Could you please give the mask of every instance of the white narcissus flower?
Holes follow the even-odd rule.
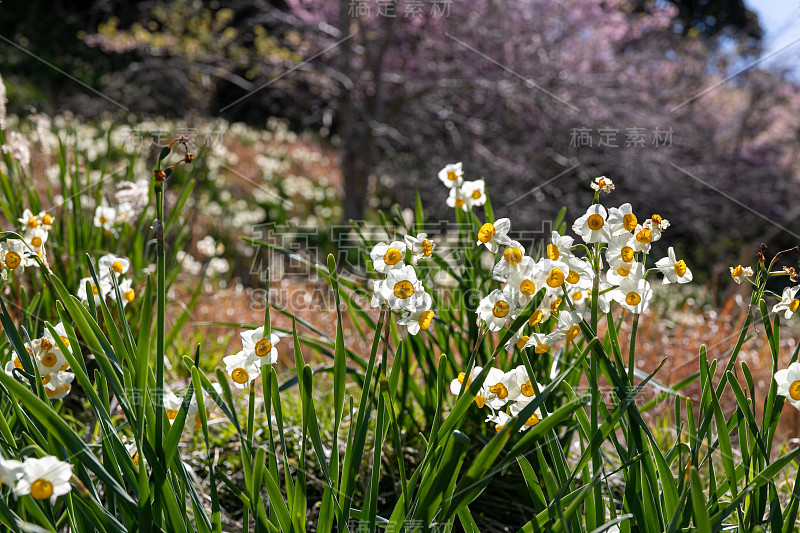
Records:
[[[523,425],[520,429],[520,431],[526,431],[539,423],[542,418],[541,408],[537,407],[534,412],[526,419]],[[521,412],[524,409],[529,405],[533,398],[521,398],[510,405],[510,412],[512,416],[517,417]]]
[[[668,220],[664,219],[658,214],[653,214],[651,218],[648,219],[643,223],[643,227],[649,229],[652,234],[652,240],[653,242],[657,241],[661,238],[662,232],[668,228],[670,224]]]
[[[498,412],[489,414],[486,419],[486,422],[489,422],[495,424],[495,430],[499,433],[513,418],[503,411],[498,411]]]
[[[41,211],[38,215],[34,215],[30,209],[25,209],[22,215],[18,220],[22,226],[24,233],[39,228],[42,224],[42,220],[45,215],[45,212]]]
[[[0,483],[7,486],[13,487],[22,475],[23,463],[17,460],[0,458]]]
[[[548,244],[545,250],[545,257],[553,261],[564,260],[572,255],[571,248],[574,241],[573,237],[560,235],[558,232],[554,231],[551,234],[551,244]]]
[[[512,375],[503,371],[498,368],[494,367],[489,370],[483,386],[484,400],[489,407],[493,410],[497,410],[503,407],[509,401],[509,397],[514,397],[519,394],[516,381],[512,380]]]
[[[415,264],[420,260],[431,258],[435,244],[431,239],[429,239],[426,233],[420,233],[415,237],[411,235],[406,235],[404,239],[406,245],[412,254],[412,259]]]
[[[421,298],[418,299],[418,307],[412,311],[406,311],[398,321],[397,324],[406,326],[409,333],[416,336],[420,330],[428,330],[434,317],[434,313],[431,309],[432,305],[432,297],[427,292],[421,291]]]
[[[524,257],[521,263],[522,268],[508,272],[506,280],[506,284],[503,289],[504,293],[507,293],[510,299],[517,301],[519,305],[523,307],[527,305],[538,290],[544,286],[544,281],[533,259],[529,257]]]
[[[609,312],[612,299],[611,289],[612,285],[600,279],[598,291],[598,309],[604,314]],[[588,300],[587,305],[590,305],[592,300],[592,290],[588,290],[586,294]]]
[[[631,233],[626,232],[612,237],[608,244],[605,254],[606,260],[610,268],[614,270],[621,268],[629,270],[633,267],[635,260],[636,247],[635,238]]]
[[[611,179],[605,177],[605,176],[601,176],[594,179],[591,185],[592,190],[606,193],[610,193],[615,187]]]
[[[741,284],[745,279],[753,276],[755,271],[750,267],[742,267],[742,265],[738,265],[737,267],[730,267],[730,272],[733,279],[737,284]]]
[[[536,264],[544,279],[545,286],[549,293],[560,293],[562,285],[566,282],[566,278],[570,270],[569,266],[564,261],[555,261],[548,259],[542,259]]]
[[[519,390],[519,395],[514,399],[518,401],[526,401],[534,397],[537,392],[542,390],[544,387],[537,382],[531,380],[524,365],[520,365],[513,370],[513,378],[516,382]]]
[[[134,301],[136,296],[136,292],[132,285],[132,281],[129,279],[125,279],[118,286],[120,293],[122,301],[123,308]]]
[[[226,367],[226,371],[231,377],[236,387],[240,389],[246,388],[250,382],[256,379],[261,374],[260,366],[256,360],[257,356],[251,351],[243,350],[235,354],[227,356],[222,360]]]
[[[477,246],[484,244],[489,251],[493,253],[498,251],[499,245],[508,245],[512,242],[508,235],[510,228],[510,220],[507,218],[501,218],[492,223],[488,222],[482,225],[478,232],[478,237]]]
[[[463,181],[463,175],[462,162],[447,165],[438,172],[438,177],[446,187],[451,189],[460,186]]]
[[[780,370],[775,373],[774,378],[778,387],[777,394],[786,397],[790,404],[794,407],[800,410],[800,362],[792,362],[787,369]]]
[[[121,275],[126,273],[130,267],[130,261],[126,258],[109,253],[99,259],[98,264],[100,277],[104,277],[109,275],[109,268],[117,276]]]
[[[106,276],[100,276],[98,277],[99,287],[94,283],[94,279],[91,277],[87,277],[80,280],[77,293],[78,298],[85,303],[88,303],[88,295],[86,287],[88,282],[90,289],[94,299],[95,305],[100,305],[103,298],[104,300],[111,290],[113,285],[111,280]]]
[[[388,244],[381,242],[375,245],[370,252],[370,257],[373,263],[373,266],[376,272],[385,273],[393,269],[398,269],[404,266],[403,260],[406,252],[406,244],[401,241],[393,241]]]
[[[40,227],[37,228],[25,233],[26,244],[36,253],[40,255],[44,253],[44,245],[47,241],[49,234],[48,232]]]
[[[200,253],[205,256],[209,258],[215,257],[217,254],[217,244],[214,238],[210,235],[206,235],[201,240],[197,242],[197,248]]]
[[[533,259],[525,255],[525,249],[518,241],[511,241],[504,251],[503,256],[493,268],[493,276],[498,279],[504,280],[513,272],[520,272],[528,269],[532,267],[534,263]]]
[[[264,327],[262,326],[254,330],[245,331],[240,333],[244,350],[252,353],[256,356],[256,360],[260,366],[277,363],[278,358],[278,353],[275,346],[279,343],[280,337],[274,333],[270,333],[269,338],[266,338],[264,334]]]
[[[691,282],[693,278],[691,271],[683,260],[677,260],[673,247],[668,247],[668,256],[657,261],[655,265],[661,272],[664,276],[663,281],[664,284],[677,283],[681,284]]]
[[[799,289],[800,291],[800,286],[796,286],[792,287],[787,287],[783,289],[781,300],[773,307],[772,312],[776,313],[778,312],[785,311],[784,316],[788,320],[797,311],[800,306],[800,301],[795,296]]]
[[[580,235],[585,243],[608,242],[611,236],[608,225],[606,224],[607,212],[605,208],[599,204],[594,204],[587,209],[586,213],[575,221],[572,228],[575,233]]]
[[[421,296],[422,286],[413,267],[408,264],[398,269],[390,270],[382,287],[382,294],[388,303],[389,307],[394,310],[400,310],[413,311],[418,307],[423,297]]]
[[[458,377],[450,382],[450,390],[452,394],[459,395],[463,385],[466,392],[466,388],[470,386],[473,380],[476,379],[483,369],[482,367],[477,366],[472,369],[468,378],[467,379],[464,372],[459,373]],[[479,408],[483,408],[485,404],[485,395],[488,393],[484,383],[475,398],[475,402]]]
[[[525,348],[534,347],[534,352],[537,354],[543,354],[550,350],[551,347],[557,342],[563,338],[563,334],[557,330],[549,334],[539,333],[532,333],[529,338],[528,342],[526,343]]]
[[[491,331],[498,331],[504,327],[512,312],[516,306],[516,302],[510,300],[509,296],[499,289],[495,289],[488,295],[481,300],[477,309],[477,313],[480,319],[483,320],[487,327]]]
[[[113,232],[116,219],[116,209],[109,206],[103,206],[101,205],[96,208],[93,222],[95,227],[102,228],[105,232],[109,233]]]
[[[0,263],[17,275],[21,275],[24,271],[26,267],[34,266],[38,266],[35,260],[30,257],[29,251],[24,242],[18,239],[9,239],[5,242],[0,242]]]
[[[621,266],[615,269],[609,269],[606,273],[606,281],[612,285],[618,285],[625,279],[642,279],[646,272],[643,263],[635,262],[628,268]]]
[[[53,456],[46,456],[41,458],[26,458],[23,463],[22,477],[14,488],[14,493],[17,497],[30,494],[34,499],[45,500],[66,494],[71,491],[70,480],[72,473],[72,464],[62,461]]]
[[[633,277],[627,277],[620,281],[619,285],[613,292],[613,299],[621,305],[634,313],[639,314],[646,310],[650,300],[652,299],[653,293],[649,283],[644,279]]]
[[[612,237],[626,233],[630,234],[636,229],[638,222],[637,218],[632,211],[632,207],[630,203],[625,203],[618,207],[610,207],[607,221]]]
[[[641,252],[648,254],[650,251],[653,240],[653,234],[651,229],[638,224],[634,232],[634,237],[633,244],[635,252]]]
[[[40,375],[44,376],[64,368],[67,362],[62,353],[49,339],[39,339],[41,348],[34,352],[36,356],[37,364]]]
[[[43,383],[45,386],[45,393],[48,398],[52,400],[60,400],[67,396],[71,390],[71,384],[75,376],[73,373],[64,371],[57,371],[43,377]]]
[[[373,294],[370,303],[371,307],[379,307],[387,300],[383,295],[384,290],[385,280],[373,280]]]
[[[582,314],[578,311],[572,311],[570,312],[565,312],[559,313],[558,320],[558,331],[563,335],[566,342],[573,341],[581,332],[580,324],[582,323]]]
[[[467,181],[462,184],[461,189],[468,198],[467,202],[470,209],[473,207],[484,205],[486,201],[485,187],[485,183],[483,179],[472,181]]]
[[[568,271],[564,281],[568,284],[573,285],[591,283],[594,278],[594,271],[590,262],[585,259],[571,255],[564,258],[564,263],[568,266]]]

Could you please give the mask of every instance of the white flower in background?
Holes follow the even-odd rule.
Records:
[[[182,399],[177,396],[173,391],[165,389],[162,398],[162,402],[166,412],[168,419],[171,425],[177,417],[182,404]]]
[[[126,273],[130,267],[130,261],[126,258],[109,253],[101,257],[98,262],[99,271],[98,273],[101,278],[109,275],[109,268],[117,276],[119,276]]]
[[[608,242],[611,236],[608,225],[606,224],[607,212],[605,208],[599,204],[594,204],[587,209],[586,213],[575,221],[572,228],[575,233],[579,234],[585,243]]]
[[[526,401],[535,396],[537,390],[541,391],[544,387],[537,382],[531,380],[524,365],[520,365],[511,371],[513,375],[512,378],[516,381],[519,394],[515,399],[519,401]]]
[[[53,327],[53,328],[56,333],[60,338],[65,345],[65,346],[69,347],[70,344],[65,327],[63,323],[60,322]],[[46,339],[55,346],[56,346],[55,340],[48,327],[44,329],[43,339]]]
[[[551,293],[546,293],[538,308],[533,312],[528,321],[528,325],[532,327],[547,320],[551,317],[554,304],[557,300],[560,304],[560,298],[555,298]]]
[[[120,203],[116,208],[116,218],[115,222],[122,224],[130,224],[134,222],[137,214],[134,208],[128,203]]]
[[[459,373],[458,377],[450,382],[450,390],[452,394],[457,395],[461,392],[462,384],[465,389],[470,386],[473,380],[476,379],[483,369],[482,367],[474,366],[467,379],[464,372]],[[479,408],[483,408],[486,401],[485,397],[488,392],[484,382],[475,398],[475,402]],[[464,382],[466,378],[466,384]]]
[[[463,181],[463,175],[462,162],[451,164],[449,164],[439,171],[438,177],[446,187],[450,188],[450,189],[459,187]]]
[[[406,326],[409,333],[416,336],[420,330],[428,330],[432,323],[434,317],[434,313],[431,309],[432,305],[432,297],[427,292],[421,291],[421,298],[418,299],[418,307],[413,311],[406,311],[397,322],[397,324]]]
[[[599,282],[598,293],[598,310],[603,313],[608,313],[610,309],[610,305],[613,300],[611,292],[612,286],[601,278]],[[587,301],[587,306],[591,304],[592,298],[592,290],[588,290],[586,293]]]
[[[496,410],[501,408],[506,404],[510,397],[512,398],[519,394],[517,383],[512,378],[512,374],[503,372],[500,368],[492,367],[489,371],[483,385],[485,402],[491,409]]]
[[[29,252],[23,241],[16,239],[9,239],[5,242],[0,242],[0,263],[16,275],[21,275],[24,271],[26,267],[37,265],[36,262],[29,257]],[[33,261],[33,265],[30,263]]]
[[[136,292],[132,285],[132,281],[129,279],[125,279],[118,285],[121,297],[123,308],[128,304],[133,302],[136,296]]]
[[[649,302],[652,298],[653,292],[648,281],[644,279],[633,277],[627,277],[622,280],[617,288],[612,291],[613,299],[621,305],[634,313],[639,314],[646,310]]]
[[[196,430],[202,428],[202,421],[199,412],[199,408],[197,400],[197,391],[194,392],[187,410],[187,420],[195,420],[192,429]],[[216,404],[208,393],[204,389],[202,392],[206,409],[206,419],[208,419],[210,415],[210,411]],[[212,387],[218,395],[222,393],[222,386],[218,383],[213,383]],[[187,424],[184,429],[190,428]]]
[[[564,236],[555,231],[551,232],[551,244],[548,244],[545,250],[545,254],[546,258],[555,261],[568,258],[572,255],[571,248],[573,244],[574,240],[571,236]]]
[[[227,273],[230,269],[230,264],[226,259],[219,257],[214,257],[209,260],[208,267],[213,273],[219,275]]]
[[[176,257],[177,260],[180,264],[183,270],[191,275],[196,276],[200,275],[202,268],[202,264],[198,261],[191,255],[181,250],[177,252]]]
[[[750,267],[743,267],[739,265],[736,267],[730,267],[730,272],[733,279],[737,284],[741,284],[745,279],[753,276],[755,271]]]
[[[382,294],[391,309],[398,310],[414,311],[417,307],[421,298],[420,294],[422,287],[421,283],[417,278],[417,273],[411,265],[406,265],[401,268],[390,270],[382,287]]]
[[[212,258],[217,256],[217,243],[214,238],[209,235],[207,235],[197,243],[197,248],[200,253],[208,258]]]
[[[568,272],[565,278],[565,282],[571,285],[591,283],[594,278],[594,270],[588,260],[574,256],[568,256],[563,259],[568,268]]]
[[[668,256],[657,261],[655,265],[661,272],[664,276],[663,281],[664,284],[677,283],[681,284],[691,282],[693,278],[692,273],[683,260],[677,260],[673,247],[668,247]]]
[[[420,233],[415,237],[411,235],[406,235],[404,239],[406,245],[412,254],[412,260],[415,264],[420,260],[431,258],[436,243],[429,239],[426,233]]]
[[[541,274],[532,258],[525,256],[520,264],[523,268],[511,270],[507,275],[506,284],[502,291],[508,294],[510,300],[517,301],[522,308],[527,305],[538,290],[544,286],[544,281]],[[497,267],[495,267],[495,274],[497,274]]]
[[[472,181],[467,181],[462,184],[461,189],[468,198],[467,206],[470,210],[472,207],[484,205],[486,201],[485,188],[485,181],[482,179]]]
[[[0,483],[7,486],[13,487],[18,480],[23,476],[23,463],[17,460],[0,458]]]
[[[618,285],[625,279],[642,279],[646,272],[644,265],[641,263],[635,262],[629,269],[622,266],[616,269],[610,268],[606,273],[606,282],[612,285]]]
[[[590,185],[592,190],[606,193],[610,193],[615,187],[611,179],[604,177],[606,176],[601,176],[596,178]]]
[[[512,242],[508,235],[510,228],[510,220],[507,218],[501,218],[492,223],[487,222],[480,227],[478,234],[477,246],[484,244],[489,251],[493,253],[498,251],[499,245],[508,245]]]
[[[581,332],[580,324],[582,323],[582,314],[578,311],[573,311],[566,313],[568,312],[559,313],[558,320],[558,331],[564,336],[564,340],[567,342],[573,341]]]
[[[568,274],[570,270],[568,265],[562,261],[555,261],[548,259],[542,259],[537,263],[537,267],[544,277],[545,285],[550,293],[560,292],[561,287],[565,282]]]
[[[402,268],[404,265],[404,259],[406,251],[406,244],[401,241],[393,241],[388,244],[381,242],[375,245],[370,252],[370,257],[372,261],[375,271],[381,273],[387,273],[389,270]]]
[[[634,232],[634,238],[633,243],[635,252],[642,252],[646,254],[649,254],[653,240],[653,234],[651,229],[638,224]]]
[[[88,296],[86,287],[88,283],[96,305],[100,305],[102,300],[106,298],[112,288],[112,281],[106,276],[99,276],[98,281],[100,285],[99,287],[95,284],[92,277],[86,277],[80,280],[77,293],[78,298],[85,303],[88,303]]]
[[[495,424],[495,430],[499,433],[513,418],[503,411],[497,411],[499,412],[487,414],[486,422],[489,422]]]
[[[616,236],[626,233],[630,234],[635,230],[638,224],[637,218],[632,211],[632,207],[630,203],[625,203],[618,207],[613,207],[609,209],[607,222],[612,236]]]
[[[117,216],[116,209],[109,206],[103,206],[101,205],[96,208],[93,222],[95,227],[102,228],[107,233],[112,233],[114,230],[114,226]]]
[[[236,387],[242,389],[246,388],[250,382],[256,379],[260,374],[260,366],[255,360],[257,356],[252,352],[246,350],[242,350],[236,354],[223,358],[223,363],[226,367],[226,371],[231,377]]]
[[[61,461],[53,456],[47,456],[40,458],[26,458],[23,463],[22,477],[14,488],[14,493],[17,497],[30,494],[34,499],[45,500],[69,493],[71,489],[70,480],[72,473],[72,467],[70,463]]]
[[[800,288],[800,286],[793,286],[784,288],[780,302],[779,302],[773,307],[772,312],[777,313],[785,310],[784,317],[788,320],[797,311],[800,306],[800,300],[794,297]]]
[[[573,305],[577,309],[582,309],[589,305],[592,286],[591,282],[583,282],[576,285],[568,285],[567,288],[569,298]]]
[[[790,404],[794,407],[800,410],[800,362],[792,362],[787,369],[780,370],[775,373],[774,378],[778,387],[777,394],[786,397]]]
[[[661,237],[662,232],[667,229],[670,225],[669,220],[663,219],[659,214],[653,214],[651,218],[647,219],[643,224],[643,227],[649,229],[652,235],[652,242],[658,241]]]
[[[46,230],[41,227],[37,228],[24,233],[25,241],[28,247],[41,258],[44,254],[44,245],[47,241],[49,234]]]
[[[242,340],[243,350],[253,353],[257,358],[259,365],[270,364],[276,363],[278,359],[278,353],[275,346],[279,343],[280,337],[274,333],[270,333],[269,338],[264,335],[264,327],[262,326],[254,330],[243,331],[240,334]]]
[[[47,339],[38,339],[40,349],[34,351],[39,373],[43,376],[59,371],[61,369],[66,369],[67,362],[60,350]]]
[[[383,295],[384,290],[385,280],[373,280],[373,294],[371,300],[371,307],[379,307],[387,300]]]
[[[516,306],[516,302],[510,300],[509,296],[499,289],[495,289],[488,295],[481,300],[476,311],[480,319],[484,321],[487,327],[491,331],[498,331],[504,327],[508,319],[512,317],[511,313]]]
[[[496,279],[505,280],[510,274],[522,272],[531,269],[535,264],[532,258],[525,256],[525,249],[518,241],[511,241],[504,251],[503,256],[500,260],[493,268],[493,275]]]
[[[18,220],[22,227],[25,232],[36,229],[40,227],[42,223],[42,219],[46,213],[40,212],[37,216],[29,209],[24,209],[22,216]]]
[[[115,200],[120,206],[126,204],[131,208],[127,215],[130,217],[129,221],[133,220],[147,205],[149,196],[150,186],[149,180],[143,178],[134,182],[128,181],[122,181],[117,184],[117,190],[115,194]]]
[[[541,407],[537,407],[534,412],[527,419],[519,431],[525,431],[538,424],[542,418]],[[524,399],[520,398],[519,400],[511,404],[510,411],[512,416],[516,417],[529,405],[533,398],[528,398]]]

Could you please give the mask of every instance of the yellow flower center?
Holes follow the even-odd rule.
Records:
[[[49,375],[46,376],[42,378],[42,380],[43,385],[45,385],[49,384],[51,380],[51,376]]]
[[[544,315],[543,311],[539,309],[537,309],[531,316],[528,321],[529,326],[533,326],[539,323],[543,319],[543,315]]]
[[[506,426],[504,425],[497,425],[496,428],[495,427],[497,433],[498,433]]]
[[[65,336],[60,336],[60,338],[64,343],[67,346],[69,346],[69,339]]]
[[[455,202],[455,204],[457,208],[461,208],[463,207],[465,203],[463,199],[459,198],[457,198]]]
[[[123,272],[123,266],[122,262],[117,260],[112,263],[111,268],[115,273],[120,274]]]
[[[123,295],[126,300],[130,303],[131,302],[135,299],[135,291],[132,289],[128,289],[130,290],[125,291]]]
[[[421,242],[421,244],[422,252],[424,256],[428,257],[432,256],[433,244],[430,240],[426,239]]]
[[[98,218],[98,222],[101,224],[105,224],[107,221],[106,217],[102,216],[99,216]]]
[[[621,268],[621,267],[616,270],[616,271],[620,276],[625,277],[629,275],[630,271],[629,269]]]
[[[790,385],[789,390],[789,392],[792,399],[796,401],[800,401],[800,381],[795,381]]]
[[[15,357],[13,363],[14,361],[14,366],[18,369],[23,369],[23,367],[20,359]]]
[[[50,368],[57,364],[58,359],[54,352],[49,352],[43,357],[41,362],[44,367]]]
[[[652,240],[652,234],[650,230],[644,227],[636,236],[636,240],[641,243],[650,243]]]
[[[428,310],[422,313],[418,321],[421,329],[425,330],[429,329],[430,326],[434,317],[434,311]]]
[[[465,374],[464,372],[460,372],[458,376],[458,382],[462,385],[465,378]],[[467,380],[467,386],[469,386],[470,382],[470,380]]]
[[[447,172],[447,176],[448,180],[452,181],[456,181],[458,178],[458,177],[457,173],[453,170],[448,170]]]
[[[580,331],[580,327],[578,325],[574,325],[568,329],[565,335],[565,338],[566,342],[570,342],[570,341],[574,340]]]
[[[532,384],[530,380],[529,380],[521,386],[521,392],[524,396],[528,397],[532,397],[535,393],[535,391]]]
[[[620,253],[620,257],[623,261],[628,262],[629,262],[633,261],[634,257],[634,249],[628,246],[624,246],[626,247],[623,247]]]
[[[590,229],[594,231],[600,230],[604,225],[605,221],[601,215],[595,214],[591,214],[587,219],[587,224]]]
[[[38,225],[39,223],[36,217],[29,217],[28,221],[27,222],[27,226],[32,229],[34,229],[39,226]]]
[[[508,395],[508,391],[506,387],[501,383],[497,383],[489,388],[490,392],[491,392],[501,399],[505,399]]]
[[[561,286],[564,282],[565,278],[563,271],[558,268],[553,268],[550,272],[547,278],[546,282],[549,287],[554,288]]]
[[[566,276],[566,281],[571,284],[575,284],[579,282],[580,280],[580,275],[577,271],[570,270],[567,277]]]
[[[14,270],[20,266],[21,262],[21,256],[15,252],[11,251],[5,254],[5,262],[8,267],[12,270]]]
[[[550,346],[545,343],[540,343],[536,345],[534,350],[536,354],[542,354],[547,352],[550,348]]]
[[[178,410],[174,409],[167,409],[166,413],[168,417],[169,420],[175,420],[175,419],[178,415]]]
[[[53,390],[46,388],[45,389],[46,396],[49,398],[53,398],[62,392],[67,393],[70,389],[69,385],[64,384],[57,387]]]
[[[42,223],[45,225],[51,225],[52,223],[52,216],[49,214],[45,214],[42,219]]]
[[[519,247],[512,246],[507,248],[504,252],[504,258],[508,264],[512,265],[516,265],[520,263],[522,259],[522,252]]]
[[[788,306],[789,310],[793,313],[797,311],[798,307],[800,307],[800,300],[796,299],[794,299],[789,302]]]
[[[529,427],[535,426],[539,421],[539,417],[534,413],[526,420],[525,425]]]
[[[402,280],[395,284],[393,291],[396,297],[402,299],[406,299],[413,295],[415,291],[413,286],[411,282],[407,280]]]
[[[558,247],[554,244],[548,244],[546,248],[546,254],[547,258],[554,261],[559,259],[560,253]]]
[[[625,300],[628,305],[634,306],[638,305],[641,301],[641,297],[637,292],[633,291],[631,291],[625,296]]]
[[[686,263],[682,260],[678,260],[674,265],[674,269],[678,277],[682,277],[686,274],[687,268]]]
[[[483,408],[485,404],[485,399],[483,396],[479,395],[475,397],[475,401],[479,408]]]
[[[740,264],[735,268],[731,269],[731,275],[735,277],[744,275],[743,274],[743,268]]]
[[[529,341],[529,336],[524,335],[517,341],[516,346],[520,350],[524,348],[526,343]]]
[[[490,223],[485,223],[480,227],[478,234],[478,240],[485,244],[489,242],[494,236],[496,231],[494,226]]]
[[[52,349],[52,344],[47,338],[43,338],[41,339],[41,343],[40,345],[43,350],[47,351],[51,349]]]
[[[558,309],[562,302],[562,298],[555,298],[551,303],[551,313],[555,314],[556,312],[557,314]]]
[[[99,293],[98,286],[93,284],[91,288],[94,295],[97,296]]]
[[[476,189],[471,193],[471,197],[475,200],[476,200],[480,199],[482,194],[480,190]]]
[[[384,255],[384,261],[387,265],[392,266],[398,263],[402,258],[402,254],[398,249],[394,247],[390,247]]]
[[[581,291],[576,291],[573,295],[572,297],[573,301],[577,302],[581,300],[583,297],[583,295]]]
[[[272,350],[272,345],[269,339],[263,338],[256,342],[255,347],[255,352],[258,357],[263,357],[267,355]]]
[[[59,370],[64,371],[68,370],[69,366],[68,363],[65,362],[60,368]]]
[[[139,456],[138,452],[134,452],[134,455],[132,456],[132,460],[135,465],[136,466],[138,467],[140,463],[139,462]]]
[[[53,487],[51,482],[43,478],[39,478],[31,484],[30,491],[31,496],[35,499],[39,500],[43,500],[48,499],[52,496],[53,492]]]
[[[536,288],[534,283],[530,279],[526,279],[521,282],[520,287],[520,292],[525,295],[528,296],[535,294]]]
[[[629,213],[624,215],[622,220],[623,226],[625,230],[630,232],[636,229],[638,221],[636,215]]]
[[[32,247],[37,248],[41,246],[42,245],[42,241],[41,237],[37,236],[35,236],[31,239],[31,243],[30,243]]]
[[[232,371],[231,376],[234,381],[239,384],[243,384],[249,382],[249,374],[245,369],[241,368],[237,368]]]
[[[656,225],[660,225],[662,221],[662,217],[661,216],[657,214],[653,214],[651,218],[654,224]]]
[[[503,318],[507,316],[510,310],[510,306],[507,302],[503,300],[498,300],[494,305],[492,311],[493,315],[498,318]]]

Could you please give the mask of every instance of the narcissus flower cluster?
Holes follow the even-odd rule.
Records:
[[[123,276],[129,271],[131,263],[127,258],[111,254],[107,254],[99,259],[97,273],[98,279],[96,284],[93,277],[86,277],[80,280],[77,295],[79,299],[88,304],[89,299],[90,292],[95,304],[100,306],[101,301],[111,294],[111,301],[117,301],[114,292],[114,281],[118,284],[123,307],[135,300],[136,293],[131,280]]]
[[[72,476],[72,466],[69,462],[61,461],[53,456],[46,456],[39,458],[28,457],[22,461],[0,458],[0,483],[12,487],[14,495],[18,497],[29,495],[33,498],[39,500],[49,500],[54,502],[56,497],[69,493],[71,489],[70,480]]]
[[[60,400],[67,396],[71,390],[71,385],[75,376],[70,370],[69,365],[53,336],[48,329],[43,336],[25,344],[26,355],[34,365],[35,364],[44,386],[46,396],[52,400]],[[10,376],[14,377],[17,370],[24,371],[25,366],[18,353],[13,352],[11,359],[5,366],[5,372]],[[60,340],[69,348],[70,342],[63,324],[59,323],[54,328]]]
[[[438,176],[444,185],[450,189],[449,195],[446,202],[449,207],[465,211],[469,211],[474,207],[484,205],[486,201],[485,186],[485,182],[482,178],[474,181],[465,181],[461,162],[453,164],[448,164],[439,172]]]
[[[274,333],[267,335],[263,326],[253,330],[248,330],[240,333],[243,349],[237,353],[223,358],[223,363],[234,384],[238,388],[243,389],[261,375],[261,370],[264,365],[276,364],[278,357],[276,346],[280,342],[280,337]]]

